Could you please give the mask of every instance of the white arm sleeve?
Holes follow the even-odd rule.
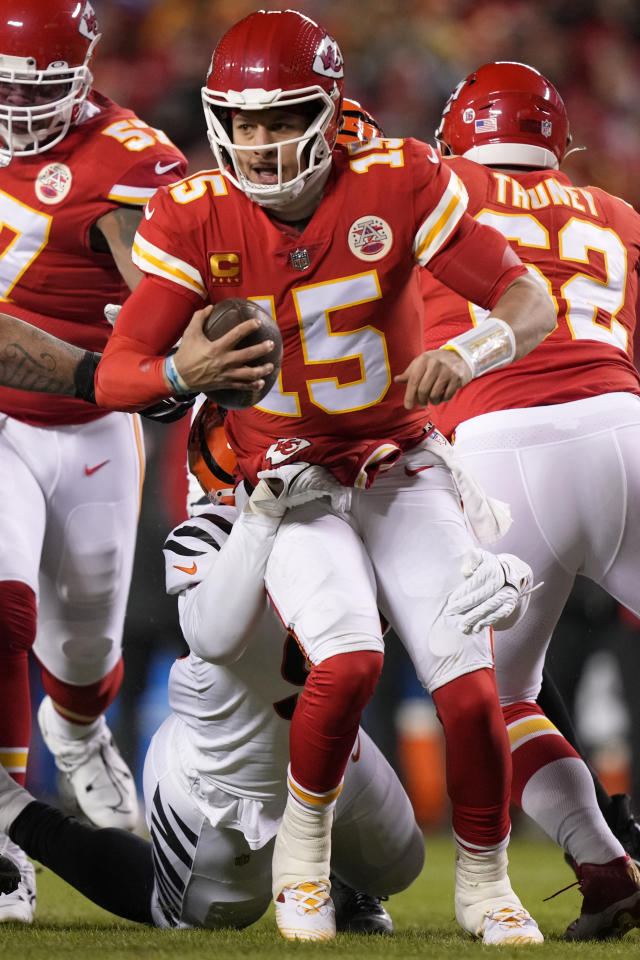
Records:
[[[200,541],[183,537],[182,541],[198,548],[181,560],[182,570],[190,560],[197,566],[202,578],[194,584],[181,582],[183,587],[178,600],[181,629],[191,650],[204,660],[225,665],[237,660],[250,642],[253,630],[263,613],[268,600],[263,579],[280,519],[240,512],[224,541],[217,528],[214,536],[207,532]],[[169,555],[165,544],[166,565],[176,567],[176,554]],[[190,520],[191,530],[203,523],[203,517]],[[173,533],[173,543],[177,541],[178,528]]]

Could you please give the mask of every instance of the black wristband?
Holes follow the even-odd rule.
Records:
[[[74,372],[75,397],[96,404],[94,377],[95,371],[101,358],[101,354],[90,351],[85,351]]]

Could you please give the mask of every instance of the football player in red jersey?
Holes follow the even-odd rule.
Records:
[[[331,910],[317,911],[318,902],[328,903],[331,818],[360,717],[381,669],[383,646],[377,604],[410,651],[422,682],[432,692],[444,725],[457,854],[456,912],[461,926],[487,943],[540,942],[542,935],[511,889],[506,870],[510,757],[493,675],[490,630],[482,629],[471,639],[441,616],[448,598],[481,559],[461,511],[454,470],[482,536],[493,536],[500,523],[487,500],[452,463],[449,448],[427,422],[419,403],[468,381],[469,369],[453,349],[423,350],[418,265],[493,311],[485,329],[492,355],[478,357],[479,370],[520,357],[553,328],[554,311],[546,289],[530,276],[497,232],[477,224],[466,214],[466,193],[432,147],[412,140],[377,140],[334,150],[342,100],[343,62],[337,43],[318,25],[295,11],[258,12],[237,23],[217,44],[203,96],[210,141],[219,166],[160,191],[148,205],[134,244],[133,260],[146,275],[123,308],[96,374],[97,402],[125,409],[136,409],[155,399],[167,365],[164,356],[197,305],[232,295],[253,298],[273,313],[284,335],[284,360],[278,383],[258,407],[227,413],[225,428],[243,474],[254,484],[259,471],[302,460],[327,466],[344,486],[342,506],[333,510],[324,500],[297,508],[279,529],[267,568],[266,585],[282,619],[295,634],[312,668],[292,721],[290,795],[274,849],[273,888],[279,927],[284,936],[321,939],[333,936]],[[505,584],[505,572],[499,563],[489,575]]]
[[[0,388],[2,485],[0,591],[0,761],[20,783],[24,781],[31,730],[27,653],[33,648],[41,664],[46,697],[38,714],[43,735],[67,784],[86,815],[100,825],[136,826],[137,798],[132,776],[112,742],[102,714],[118,691],[122,675],[121,638],[134,550],[143,468],[143,452],[138,418],[104,412],[46,378],[42,386],[57,396],[11,388],[33,386],[26,369],[15,362]],[[90,63],[99,34],[94,11],[86,0],[9,0],[3,8],[0,36],[0,292],[3,313],[90,352],[102,350],[112,329],[102,313],[108,303],[120,303],[142,276],[130,261],[130,246],[145,203],[159,187],[185,175],[186,160],[166,136],[91,87]],[[35,896],[32,867],[24,860],[24,882],[14,896],[0,898],[0,920],[31,921]],[[157,399],[170,393],[168,380]]]
[[[118,825],[133,829],[137,822],[137,795],[132,776],[112,742],[102,714],[118,691],[122,675],[121,636],[133,557],[143,466],[141,435],[137,420],[103,412],[81,400],[1,387],[3,501],[0,520],[3,559],[0,571],[0,613],[3,640],[0,649],[0,759],[17,781],[24,782],[31,731],[27,654],[33,649],[41,664],[45,696],[38,714],[42,732],[68,787],[88,816],[100,825]],[[0,28],[0,212],[3,228],[0,244],[0,294],[4,313],[89,351],[102,350],[111,329],[102,312],[108,302],[120,302],[139,277],[128,251],[143,205],[157,187],[185,173],[186,160],[166,137],[91,88],[90,62],[99,36],[94,12],[89,2],[13,0],[5,9]],[[35,898],[32,868],[25,860],[23,884],[13,896],[0,898],[0,920],[32,921]]]
[[[496,639],[496,670],[499,692],[509,732],[514,768],[513,798],[573,857],[584,898],[581,916],[567,929],[566,939],[607,938],[640,924],[640,877],[598,809],[592,781],[585,764],[536,704],[548,643],[578,573],[594,580],[636,615],[640,614],[637,585],[640,532],[640,379],[632,357],[640,257],[640,217],[628,204],[596,187],[576,187],[558,168],[571,142],[565,104],[554,87],[535,69],[519,63],[488,63],[459,83],[446,105],[436,137],[449,166],[465,182],[474,218],[501,231],[549,290],[557,306],[556,328],[536,349],[517,363],[473,380],[447,403],[432,408],[445,432],[455,435],[455,451],[478,478],[510,503],[516,521],[499,546],[528,559],[541,586],[532,596],[527,616]],[[447,290],[426,271],[423,275],[426,347],[432,347],[472,326],[480,334],[484,311]]]

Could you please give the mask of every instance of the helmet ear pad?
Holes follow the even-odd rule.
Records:
[[[525,64],[506,62],[487,63],[471,74],[456,87],[444,108],[440,124],[435,135],[443,153],[463,156],[486,165],[541,168],[557,168],[570,145],[571,138],[565,105],[555,87],[535,69]]]

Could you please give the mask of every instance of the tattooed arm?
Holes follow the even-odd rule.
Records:
[[[33,391],[79,397],[90,400],[93,387],[93,373],[100,356],[67,343],[17,318],[0,313],[0,385],[28,391]]]

